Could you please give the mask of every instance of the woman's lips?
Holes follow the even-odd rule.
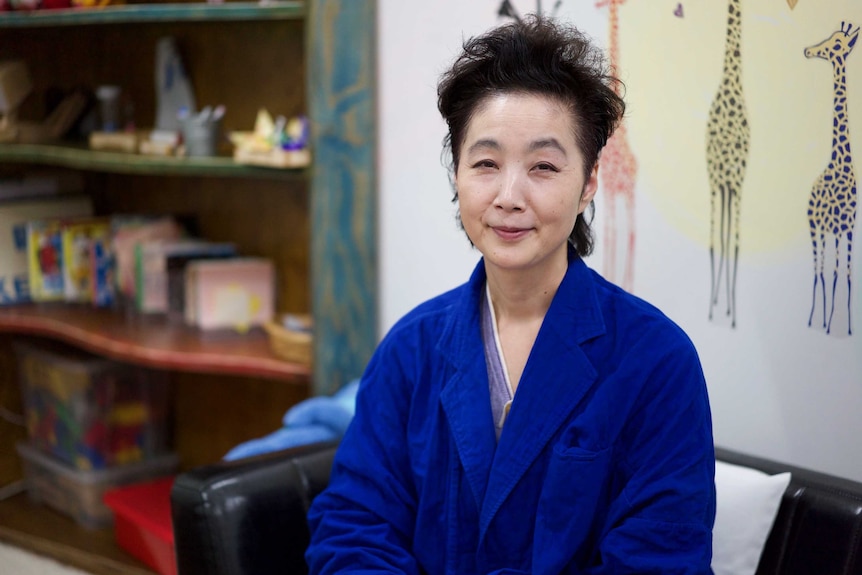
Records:
[[[530,228],[497,227],[495,226],[492,228],[497,236],[506,241],[512,241],[520,239],[529,233]]]

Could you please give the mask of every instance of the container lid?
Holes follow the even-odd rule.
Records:
[[[92,373],[116,368],[123,365],[116,361],[89,353],[85,351],[69,347],[61,343],[56,343],[37,345],[33,343],[24,341],[17,341],[13,343],[13,348],[16,354],[21,357],[33,357],[71,372],[81,372]]]
[[[176,453],[169,453],[139,462],[125,464],[98,470],[79,470],[70,466],[48,454],[43,453],[24,442],[20,442],[15,445],[18,453],[26,460],[47,469],[54,474],[62,476],[81,484],[110,484],[115,485],[126,484],[142,476],[149,478],[154,476],[171,474],[175,471],[179,463],[179,459]]]
[[[173,544],[173,536],[170,501],[170,492],[175,479],[171,476],[152,481],[134,484],[106,491],[103,497],[105,504],[113,510],[116,515],[122,515],[143,529],[153,534],[163,541]]]

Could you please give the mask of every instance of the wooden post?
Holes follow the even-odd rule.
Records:
[[[308,0],[308,25],[306,29],[309,79],[308,83],[314,164],[311,190],[312,234],[312,310],[315,320],[315,338],[313,394],[329,394],[362,373],[377,342],[377,248],[376,244],[377,214],[375,160],[376,124],[374,105],[375,81],[375,0]]]

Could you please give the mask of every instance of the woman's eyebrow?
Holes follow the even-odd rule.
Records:
[[[478,140],[471,145],[468,149],[468,154],[482,149],[489,149],[497,151],[501,150],[501,146],[496,140],[488,138]]]
[[[565,156],[567,155],[565,149],[555,137],[536,140],[530,143],[528,150],[532,152],[542,149],[549,148],[553,148],[558,150]]]
[[[555,138],[550,137],[531,141],[527,148],[528,152],[533,152],[544,149],[550,148],[555,149],[567,156],[566,150],[560,142]],[[472,153],[481,150],[489,149],[496,151],[500,151],[502,147],[498,141],[491,138],[484,138],[478,140],[469,146],[468,153]]]

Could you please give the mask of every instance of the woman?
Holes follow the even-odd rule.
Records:
[[[308,512],[313,539],[306,555],[312,573],[373,572],[446,574],[501,573],[710,573],[711,533],[714,516],[714,454],[707,391],[696,351],[684,333],[656,309],[602,279],[581,261],[593,248],[586,212],[596,192],[599,154],[625,109],[599,54],[578,31],[535,17],[472,39],[438,85],[439,109],[448,123],[455,191],[464,230],[483,257],[467,284],[423,304],[399,321],[383,340],[363,375],[354,419],[338,451],[330,484]]]

